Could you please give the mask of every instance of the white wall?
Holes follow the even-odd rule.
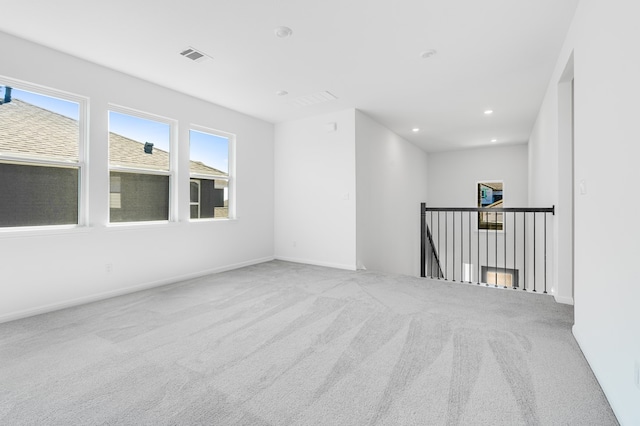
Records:
[[[477,182],[503,181],[504,185],[504,207],[519,207],[528,206],[527,145],[517,145],[501,146],[455,151],[430,153],[428,160],[428,206],[435,207],[476,207],[477,201]],[[540,207],[550,207],[545,205]]]
[[[427,154],[423,151],[384,127],[360,111],[356,111],[357,236],[358,267],[410,275],[420,275],[420,224],[419,219],[420,203],[427,200]]]
[[[504,198],[504,207],[528,207],[527,145],[522,144],[430,153],[428,161],[428,192],[427,207],[477,207],[477,182],[503,182]],[[521,239],[524,232],[523,220],[512,220],[508,215],[505,219],[505,230],[498,232],[477,231],[477,220],[465,214],[427,213],[427,223],[436,246],[442,269],[448,279],[453,280],[469,279],[479,283],[481,266],[518,269],[520,273],[520,286],[539,290],[543,280],[540,275],[536,276],[537,285],[533,287],[534,279],[532,249],[527,256],[528,267],[523,267],[526,258],[523,249],[514,252],[512,240],[515,233]],[[544,265],[539,261],[535,268],[538,274],[544,273]],[[465,264],[470,265],[469,276],[465,275]],[[554,292],[553,285],[550,283],[548,290]],[[543,255],[538,246],[538,257]],[[532,235],[530,222],[528,235]]]
[[[637,122],[640,115],[640,57],[636,54],[640,31],[637,20],[640,15],[640,2],[625,0],[599,1],[583,0],[580,4],[548,88],[531,140],[531,187],[540,189],[531,195],[538,200],[557,191],[558,182],[553,180],[558,173],[547,168],[548,162],[557,164],[561,149],[558,145],[558,84],[573,51],[575,83],[575,236],[575,317],[574,334],[622,425],[640,424],[640,390],[634,382],[634,371],[640,360],[640,288],[636,265],[640,251],[640,229],[636,226],[639,204],[633,189],[640,180],[638,130]],[[578,184],[582,180],[587,192],[581,194]]]
[[[5,34],[0,33],[0,55],[3,59],[0,71],[4,76],[88,97],[90,101],[89,170],[89,227],[64,231],[40,231],[27,233],[19,231],[0,231],[0,321],[15,318],[176,280],[271,259],[273,255],[273,125],[244,115]],[[108,208],[107,119],[108,102],[175,119],[179,122],[179,164],[188,164],[188,127],[191,123],[237,134],[237,220],[189,223],[188,192],[189,184],[188,171],[184,168],[177,176],[180,193],[180,222],[161,225],[110,227],[106,225]],[[106,263],[114,265],[111,274],[106,271]]]
[[[352,270],[356,268],[356,232],[355,111],[350,109],[343,111],[277,124],[275,128],[275,256],[280,259]],[[336,127],[334,131],[326,127],[334,123]]]

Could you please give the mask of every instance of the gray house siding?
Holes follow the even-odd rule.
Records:
[[[169,207],[169,177],[156,175],[119,172],[111,172],[111,178],[119,178],[120,182],[119,192],[112,192],[111,195],[119,194],[120,203],[118,208],[114,208],[113,202],[110,209],[110,222],[128,222],[162,220],[168,220],[169,216],[168,205]]]
[[[78,217],[79,172],[77,168],[53,167],[0,163],[0,227],[55,225],[78,224]]]

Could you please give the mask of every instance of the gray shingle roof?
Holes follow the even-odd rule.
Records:
[[[7,153],[41,157],[52,157],[58,159],[78,159],[79,126],[76,120],[14,98],[11,102],[0,106],[0,153]],[[110,164],[142,168],[169,170],[169,152],[154,148],[152,154],[146,154],[143,149],[145,144],[110,131],[109,135],[110,151]],[[190,172],[207,175],[228,176],[226,173],[197,161],[190,161]]]
[[[79,128],[77,121],[67,117],[14,98],[11,102],[0,106],[0,153],[25,154],[30,156],[47,157],[53,158],[78,160],[78,150]]]

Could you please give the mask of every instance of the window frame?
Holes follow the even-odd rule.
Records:
[[[225,221],[237,219],[236,204],[236,189],[235,184],[236,180],[235,171],[235,165],[236,135],[232,133],[227,132],[195,124],[190,124],[188,131],[189,138],[188,143],[189,150],[188,157],[189,183],[193,180],[221,180],[227,182],[228,210],[228,217],[199,218],[191,218],[189,208],[189,220],[193,222],[206,221]],[[200,174],[202,173],[191,173],[190,167],[191,157],[191,131],[210,134],[216,136],[226,138],[228,142],[228,169],[227,176]],[[199,187],[201,191],[201,181]],[[200,215],[200,206],[199,208],[199,217]]]
[[[47,158],[40,156],[34,156],[0,152],[0,162],[20,165],[70,168],[78,170],[78,187],[77,224],[58,224],[0,227],[0,233],[19,231],[34,231],[57,230],[86,228],[89,223],[89,208],[88,203],[89,197],[87,160],[88,154],[89,127],[88,122],[89,98],[74,93],[0,75],[0,86],[8,86],[15,89],[31,92],[35,94],[51,97],[78,104],[78,160],[70,160]]]
[[[489,224],[494,223],[490,221],[486,222],[481,221],[482,212],[478,212],[477,216],[476,225],[476,232],[486,231],[504,233],[506,226],[506,214],[497,212],[495,213],[485,213],[488,215],[495,214],[497,219],[499,214],[502,214],[502,222],[496,222],[500,224],[499,229],[494,229],[487,225],[481,226],[484,224]],[[481,207],[479,201],[479,193],[480,185],[485,185],[486,187],[488,183],[500,183],[502,186],[502,190],[503,196],[502,200],[504,204],[505,183],[503,179],[486,179],[482,180],[477,180],[475,188],[475,204],[477,207]]]
[[[190,178],[189,183],[190,183],[189,192],[189,205],[190,207],[189,212],[189,216],[191,216],[191,207],[195,205],[196,206],[198,207],[198,217],[195,219],[201,219],[201,180],[199,179]],[[196,183],[198,187],[198,201],[194,203],[191,199],[191,185],[192,183]]]
[[[176,148],[177,146],[178,121],[167,117],[111,103],[107,104],[107,168],[109,187],[107,193],[107,226],[144,226],[150,224],[165,224],[177,221],[177,208],[175,200],[178,199],[175,182],[176,178],[177,162]],[[109,119],[110,112],[129,115],[138,118],[159,122],[169,126],[169,166],[168,170],[163,170],[148,168],[142,168],[130,166],[112,165],[110,161],[110,151],[111,147],[109,139],[109,134],[111,130]],[[168,218],[165,220],[150,220],[119,222],[111,222],[111,206],[110,202],[111,192],[111,172],[139,174],[163,176],[167,176],[169,181],[168,196]]]
[[[519,288],[520,270],[516,268],[497,267],[493,266],[481,265],[481,282],[489,285],[504,286],[504,284],[498,284],[498,277],[501,275],[505,277],[510,275],[511,279],[511,286],[507,288]],[[496,282],[494,283],[489,283],[488,276],[490,274],[495,274]]]

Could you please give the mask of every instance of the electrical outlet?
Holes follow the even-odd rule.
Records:
[[[111,263],[107,263],[105,266],[105,272],[109,274],[113,272],[113,264]]]

